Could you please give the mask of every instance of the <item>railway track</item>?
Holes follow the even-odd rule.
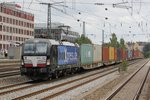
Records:
[[[19,65],[18,67],[14,66],[10,66],[6,68],[0,68],[0,73],[3,72],[11,71],[18,70],[19,70]]]
[[[1,73],[3,72],[0,73],[0,78],[2,78],[12,76],[19,75],[20,74],[20,70],[16,70],[12,71],[9,71]]]
[[[19,63],[13,64],[15,63],[10,63],[6,64],[0,64],[0,68],[6,68],[16,66],[20,66],[20,64]]]
[[[87,80],[89,81],[82,82],[84,83],[79,83],[81,84],[73,87],[69,87],[67,90],[60,91],[59,93],[55,94],[52,95],[47,98],[55,97],[55,96],[65,92],[66,91],[66,92],[70,90],[71,89],[73,89],[80,86],[88,83],[97,79],[98,78],[99,78],[114,72],[119,70],[118,69],[117,67],[120,65],[118,65],[114,70],[114,66],[109,68],[104,68],[104,69],[91,74],[87,75],[86,76],[71,80],[71,81],[64,82],[53,86],[49,87],[48,88],[36,91],[33,92],[28,94],[22,95],[24,96],[14,98],[14,99],[19,100],[19,99],[28,98],[32,96],[40,94],[50,90],[55,89],[59,87],[61,87],[68,84],[72,84],[77,82],[78,81],[83,80]],[[40,85],[50,84],[52,81],[48,81],[46,82],[34,84],[30,84],[28,85],[26,84],[27,86],[24,85],[24,86],[17,88],[14,89],[14,85],[12,89],[6,89],[5,87],[6,91],[4,89],[3,92],[0,92],[0,95],[4,95],[15,92],[20,92],[18,91],[23,90],[29,88],[33,88]],[[89,77],[93,77],[94,76],[96,77],[89,80],[89,78]],[[101,73],[103,73],[103,75],[98,75]]]
[[[119,98],[121,100],[138,100],[138,99],[143,88],[145,82],[150,71],[150,67],[145,65],[149,62],[149,61],[145,63],[140,67],[140,68],[136,70],[136,72],[132,74],[132,75],[128,77],[128,79],[123,82],[120,86],[115,89],[114,90],[107,98],[104,99],[106,100],[117,100]]]
[[[7,61],[3,62],[1,62],[0,65],[0,78],[9,77],[10,76],[19,75],[20,73],[20,71],[19,68],[20,70],[19,65],[20,65],[18,61],[13,61],[7,62],[9,61],[5,62]]]

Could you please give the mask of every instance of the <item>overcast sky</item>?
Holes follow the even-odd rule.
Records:
[[[33,13],[35,16],[35,23],[41,22],[46,23],[47,19],[47,7],[48,6],[39,4],[39,3],[44,2],[50,3],[59,2],[65,2],[63,3],[53,5],[52,12],[52,22],[59,22],[71,26],[71,29],[82,34],[82,26],[83,20],[86,24],[86,35],[94,42],[92,43],[101,44],[102,38],[102,30],[106,31],[105,32],[105,42],[108,42],[111,35],[111,33],[115,33],[117,36],[119,41],[121,39],[119,38],[124,38],[125,41],[150,41],[150,18],[149,20],[150,14],[150,1],[148,0],[0,0],[0,2],[16,2],[16,3],[21,5],[23,7],[20,9]],[[95,3],[102,3],[105,5],[95,5]],[[111,5],[116,4],[115,8]],[[122,4],[121,5],[122,2],[127,2]]]

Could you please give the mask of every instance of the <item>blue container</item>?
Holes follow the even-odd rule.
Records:
[[[132,51],[128,50],[128,53],[127,56],[129,60],[131,57],[131,52]]]
[[[121,61],[122,59],[121,49],[119,48],[117,48],[117,61]]]
[[[128,59],[132,59],[132,54],[133,56],[132,51],[132,50],[128,50]]]
[[[78,64],[78,55],[79,57],[78,52],[79,48],[74,46],[68,46],[60,45],[62,46],[58,46],[57,50],[58,48],[58,65],[62,65],[67,64],[65,65],[72,64]]]

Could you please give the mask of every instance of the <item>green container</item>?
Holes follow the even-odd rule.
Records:
[[[90,44],[82,44],[80,47],[80,53],[81,57],[80,55],[81,59],[81,65],[86,65],[94,63],[93,62],[93,46]]]

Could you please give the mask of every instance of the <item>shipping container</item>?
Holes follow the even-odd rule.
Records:
[[[132,50],[128,50],[128,60],[131,60],[132,58]]]
[[[133,50],[131,50],[131,59],[135,58],[133,56]]]
[[[102,62],[102,46],[100,45],[93,45],[93,63],[97,63]]]
[[[121,48],[122,60],[126,60],[126,53],[125,49]]]
[[[138,58],[139,53],[138,50],[134,50],[134,58]]]
[[[110,62],[109,61],[109,47],[103,47],[102,52],[102,58],[104,63]]]
[[[122,57],[121,48],[117,48],[117,60],[118,62],[122,61]]]
[[[93,63],[93,46],[90,44],[82,44],[80,47],[80,53],[81,61],[81,65],[88,65]]]
[[[125,59],[126,61],[128,57],[126,56],[128,56],[127,49],[124,49],[125,55]]]
[[[114,56],[115,52],[114,54],[115,50],[114,52],[114,47],[109,47],[109,61],[114,61],[115,57]]]
[[[117,61],[117,48],[114,48],[114,60]]]

